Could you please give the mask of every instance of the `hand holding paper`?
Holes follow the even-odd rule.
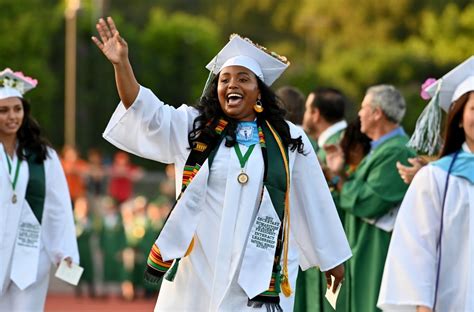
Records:
[[[345,265],[341,264],[325,272],[327,283],[327,290],[325,296],[333,308],[336,309],[336,304],[337,300],[344,276],[344,266]]]
[[[68,263],[67,259],[65,259],[61,261],[59,266],[55,274],[56,277],[62,280],[75,286],[77,286],[77,285],[82,274],[84,269],[77,264],[72,262]]]
[[[326,292],[325,297],[328,301],[334,310],[336,310],[336,306],[337,300],[342,284],[343,283],[339,283],[336,289],[335,288],[335,292],[332,291],[331,287],[328,287]],[[334,284],[334,280],[335,280],[334,276],[331,276],[332,282],[333,286]]]

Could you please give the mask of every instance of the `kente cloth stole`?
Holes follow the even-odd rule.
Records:
[[[259,131],[259,141],[264,161],[264,177],[263,184],[267,189],[274,207],[282,224],[279,232],[271,281],[268,290],[255,297],[249,299],[249,306],[259,307],[264,304],[276,311],[281,310],[279,306],[279,294],[282,290],[280,286],[286,284],[288,289],[285,295],[289,296],[291,292],[288,283],[287,261],[289,224],[289,176],[288,153],[276,132],[266,120],[261,123],[257,120]],[[226,134],[226,121],[221,119],[214,130],[217,135],[217,139],[203,132],[194,146],[186,162],[183,175],[181,194],[178,196],[178,200],[199,170],[205,160],[209,158],[209,169],[222,140]],[[180,259],[163,261],[158,247],[154,243],[148,257],[145,273],[145,280],[153,284],[158,283],[163,276],[168,280],[172,281],[176,273]],[[185,256],[191,252],[193,243],[192,241]],[[280,266],[282,253],[284,257],[283,268]]]
[[[26,159],[28,164],[29,172],[29,180],[27,185],[26,194],[25,198],[31,208],[33,213],[37,219],[40,224],[41,224],[44,207],[45,197],[46,192],[45,181],[45,176],[44,161],[37,162],[37,155],[31,151],[27,151],[26,155]]]

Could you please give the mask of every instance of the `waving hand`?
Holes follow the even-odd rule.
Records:
[[[100,37],[100,41],[96,36],[91,37],[94,42],[102,52],[113,65],[114,67],[117,90],[123,104],[128,109],[132,104],[138,95],[140,86],[135,78],[132,67],[128,58],[128,46],[125,40],[120,35],[112,18],[107,16],[107,22],[101,17],[96,25]]]
[[[118,31],[112,18],[107,16],[107,22],[102,18],[100,18],[96,25],[96,28],[100,37],[100,41],[97,37],[93,36],[92,39],[94,42],[107,58],[111,62],[114,64],[118,64],[123,61],[128,59],[128,46],[126,42],[120,35]]]

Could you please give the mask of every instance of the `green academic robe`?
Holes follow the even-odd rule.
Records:
[[[346,277],[343,285],[342,302],[347,301],[348,306],[338,305],[338,311],[366,312],[379,311],[376,306],[385,260],[392,234],[366,222],[361,218],[376,219],[388,213],[392,208],[401,203],[408,186],[401,179],[396,167],[396,161],[406,164],[409,157],[415,156],[414,152],[405,146],[409,138],[405,135],[399,135],[389,139],[378,146],[365,157],[357,169],[347,180],[344,184],[339,196],[339,205],[345,212],[345,229],[354,256],[346,263]]]
[[[94,268],[93,255],[91,245],[91,239],[93,232],[92,223],[88,217],[85,219],[75,219],[75,222],[77,241],[80,258],[80,263],[84,270],[81,278],[81,282],[85,282],[92,283],[94,278],[95,271]]]
[[[299,269],[296,285],[294,309],[295,312],[306,312],[310,311],[325,312],[330,312],[334,311],[328,302],[325,298],[325,294],[327,287],[325,274],[317,268],[312,268],[305,271]],[[323,167],[326,163],[326,153],[323,148],[319,148],[317,141],[310,140],[317,155]],[[325,143],[325,145],[338,144],[341,139],[345,129],[343,129],[330,136]],[[337,206],[339,216],[343,216],[343,212]]]
[[[102,226],[100,234],[100,243],[103,254],[103,272],[104,282],[122,282],[124,279],[124,271],[122,259],[122,252],[126,246],[126,241],[125,232],[121,216],[118,212],[113,222],[106,223],[105,218],[102,222]]]

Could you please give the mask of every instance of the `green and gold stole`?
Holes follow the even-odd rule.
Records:
[[[279,310],[279,294],[282,290],[286,296],[291,296],[291,289],[289,285],[287,264],[288,250],[289,218],[289,178],[288,150],[284,145],[279,136],[267,120],[261,123],[257,119],[259,134],[259,141],[264,161],[264,174],[263,183],[269,193],[273,205],[282,223],[279,233],[271,279],[268,290],[253,298],[249,298],[249,306],[259,307],[265,304],[275,310]],[[184,168],[181,192],[177,200],[179,200],[189,184],[197,173],[206,159],[209,159],[209,168],[211,168],[212,161],[226,133],[227,121],[221,119],[214,130],[215,135],[210,135],[203,132],[199,138],[199,142],[195,142]],[[156,244],[153,245],[149,254],[145,274],[145,280],[153,284],[158,283],[163,276],[168,280],[172,281],[177,271],[180,259],[164,261]],[[190,255],[193,245],[193,240],[184,256]],[[279,265],[283,254],[283,268]]]

